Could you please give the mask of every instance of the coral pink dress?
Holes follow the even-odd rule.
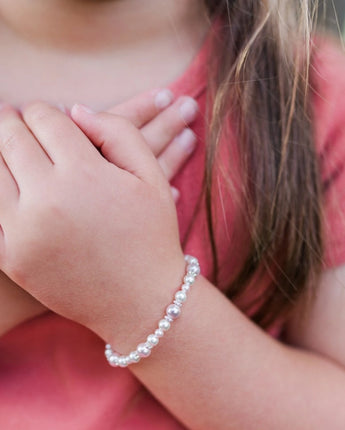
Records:
[[[17,327],[0,339],[0,428],[6,430],[115,430],[176,430],[184,428],[150,393],[132,374],[128,368],[110,368],[104,357],[104,342],[84,327],[51,313],[47,313]],[[318,87],[314,95],[316,144],[321,164],[323,181],[325,185],[325,210],[327,241],[325,260],[325,269],[345,263],[345,57],[334,47],[328,45],[320,48],[316,58],[313,71]],[[207,40],[198,54],[183,75],[169,86],[176,95],[189,94],[197,99],[202,111],[192,127],[199,138],[198,148],[175,179],[174,184],[181,192],[178,210],[181,240],[185,243],[185,251],[199,258],[203,275],[212,280],[212,261],[207,233],[205,213],[193,216],[201,189],[204,167],[205,143],[205,113],[206,68],[209,48]],[[236,202],[224,194],[219,203],[219,217],[216,228],[217,240],[226,269],[230,274],[239,265],[248,235],[241,223],[241,217],[236,207]],[[269,334],[279,337],[279,327]],[[235,154],[236,141],[227,143],[233,145]],[[256,285],[258,289],[265,286]]]

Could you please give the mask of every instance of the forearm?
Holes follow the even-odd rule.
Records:
[[[181,316],[154,349],[150,357],[128,367],[157,398],[168,409],[190,429],[249,430],[254,429],[277,430],[304,429],[323,430],[331,425],[332,430],[343,429],[345,425],[345,412],[343,405],[345,394],[345,369],[316,355],[281,344],[256,326],[213,286],[200,276],[191,290]],[[132,349],[134,345],[127,345],[123,341],[121,353]]]
[[[42,313],[47,309],[44,306],[33,298],[26,292],[9,279],[4,273],[0,271],[0,337],[8,331],[26,320]]]

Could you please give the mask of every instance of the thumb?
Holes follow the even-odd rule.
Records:
[[[133,174],[144,181],[151,182],[156,180],[163,174],[153,154],[139,130],[129,121],[119,116],[104,112],[100,113],[96,113],[84,106],[76,103],[71,110],[71,117],[73,120],[107,160],[118,167],[127,171]]]

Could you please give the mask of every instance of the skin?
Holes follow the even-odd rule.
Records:
[[[186,103],[195,105],[194,115],[189,115],[189,122],[197,115],[197,106],[195,101],[188,97],[183,96],[174,101],[172,93],[167,90],[155,90],[144,93],[108,110],[127,119],[139,129],[158,161],[166,177],[169,182],[183,165],[195,148],[196,144],[196,137],[190,129],[186,128],[187,123],[181,113],[181,107]],[[0,320],[0,334],[3,334],[20,323],[46,311],[46,307],[26,292],[0,271],[0,301],[1,305]],[[157,108],[157,101],[163,93],[172,97],[171,102],[166,108]],[[178,190],[172,188],[174,201],[178,200]]]
[[[152,328],[152,316],[169,303],[184,271],[184,263],[178,236],[175,210],[168,183],[140,131],[129,121],[109,113],[94,114],[77,105],[73,107],[70,118],[47,104],[40,102],[25,106],[22,119],[11,106],[5,105],[0,112],[0,151],[5,162],[0,167],[0,201],[6,201],[6,205],[0,204],[0,219],[4,235],[0,243],[0,267],[26,290],[54,310],[85,325],[123,353],[129,352]],[[343,339],[344,323],[338,308],[345,304],[341,291],[344,280],[344,268],[338,268],[324,274],[317,288],[319,297],[302,328],[296,317],[289,324],[289,346],[272,338],[256,326],[202,276],[198,278],[184,307],[183,316],[174,325],[173,331],[165,336],[150,358],[130,367],[133,373],[188,429],[214,429],[323,430],[331,424],[333,429],[343,429],[345,421],[343,402],[345,394],[345,355],[339,341]],[[170,279],[166,288],[158,288],[157,280]],[[98,241],[90,243],[89,230],[97,234]],[[325,325],[332,326],[332,338],[327,330],[319,328]],[[124,245],[120,254],[115,244],[119,241]],[[32,162],[37,168],[34,173],[27,168]],[[41,258],[52,255],[57,264],[52,265],[49,258]],[[109,223],[109,216],[117,219],[117,223]],[[56,286],[64,284],[63,294]],[[59,268],[70,267],[67,273]],[[327,309],[322,304],[327,298]]]
[[[141,30],[140,39],[144,43],[158,45],[142,56],[142,46],[137,46],[136,34],[127,33],[126,40],[120,37],[120,32],[114,33],[114,21],[118,29],[123,19],[123,12],[130,13],[132,6],[126,10],[118,9],[118,2],[87,2],[82,5],[78,2],[51,2],[46,20],[42,21],[42,8],[48,3],[39,1],[34,3],[22,1],[13,2],[1,0],[0,5],[0,34],[3,42],[0,46],[0,56],[8,60],[0,66],[2,75],[0,86],[2,98],[19,108],[33,99],[42,98],[52,103],[71,107],[76,98],[96,109],[100,106],[131,120],[142,132],[166,175],[170,181],[195,147],[196,139],[180,135],[197,114],[197,105],[188,97],[173,100],[165,109],[157,108],[156,102],[157,90],[144,91],[172,80],[182,72],[196,52],[206,31],[206,23],[200,20],[200,10],[193,7],[187,9],[182,5],[172,13],[184,24],[177,28],[182,36],[178,43],[168,20],[170,15],[165,19],[152,22],[152,33],[147,32],[147,26],[139,27],[148,12],[154,5],[142,8],[143,2],[134,5],[139,14],[137,20],[137,31]],[[3,334],[20,323],[45,311],[45,307],[15,285],[5,274],[0,273],[0,334]],[[91,29],[97,29],[98,38],[97,51],[102,50],[102,55],[95,58],[93,51],[85,51],[92,46],[95,35],[87,32]],[[189,103],[189,118],[182,117],[180,108],[185,102]],[[145,70],[148,60],[163,76]],[[85,46],[80,46],[80,37],[73,38],[73,31],[84,34]],[[98,26],[85,26],[85,21],[91,17],[99,22]],[[162,50],[169,53],[169,58],[162,59],[158,54]],[[141,79],[133,76],[133,70],[141,72]],[[63,40],[66,36],[69,43],[64,47]],[[189,49],[180,50],[181,42]],[[57,24],[56,15],[60,11],[61,15]],[[72,57],[78,59],[69,66]],[[114,93],[110,92],[108,88],[115,88]],[[31,61],[22,61],[28,57]],[[74,17],[71,22],[71,11]],[[75,79],[79,82],[76,88]],[[191,105],[194,111],[191,116]],[[128,49],[123,48],[123,42]]]
[[[199,49],[209,26],[198,0],[165,0],[161,14],[157,14],[157,0],[96,1],[58,0],[38,0],[34,2],[27,0],[0,0],[0,55],[7,60],[0,65],[1,79],[1,98],[17,107],[23,104],[39,99],[55,104],[58,102],[70,107],[77,101],[98,110],[108,109],[113,106],[152,88],[163,87],[176,79],[186,68]],[[93,26],[88,24],[92,20]]]

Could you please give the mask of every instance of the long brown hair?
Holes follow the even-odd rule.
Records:
[[[252,316],[253,320],[262,327],[268,327],[278,319],[285,318],[301,297],[312,298],[312,286],[320,272],[323,248],[322,231],[320,173],[313,140],[309,91],[309,74],[311,19],[311,10],[307,0],[204,0],[210,17],[222,20],[215,42],[213,59],[217,62],[216,73],[209,78],[209,98],[212,102],[210,118],[205,179],[206,200],[210,235],[216,271],[219,270],[216,239],[214,233],[213,193],[212,180],[222,127],[229,112],[236,112],[236,137],[239,144],[242,170],[245,180],[245,210],[247,227],[250,233],[251,243],[244,263],[226,290],[227,296],[234,301],[243,295],[253,276],[269,270],[272,280],[266,291],[260,298],[260,305]]]

